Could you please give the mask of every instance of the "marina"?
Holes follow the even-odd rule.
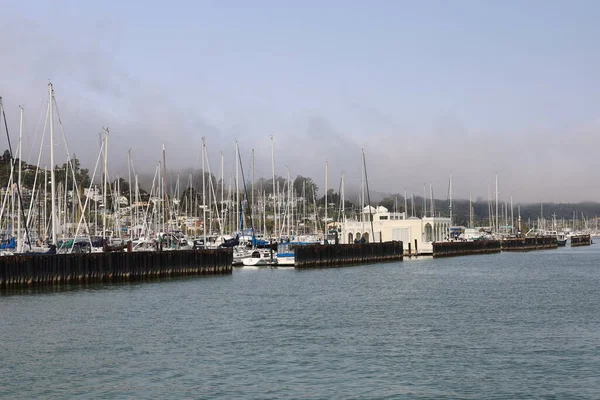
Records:
[[[238,1],[116,2],[34,0],[5,2],[2,12],[3,51],[0,74],[0,399],[192,399],[223,400],[372,399],[441,400],[600,399],[600,185],[596,185],[600,168],[600,52],[600,2],[442,2]]]

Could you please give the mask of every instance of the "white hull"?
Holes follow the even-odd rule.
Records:
[[[278,257],[277,260],[277,265],[280,266],[294,266],[295,264],[295,257],[291,256],[292,257],[288,256],[289,257]]]

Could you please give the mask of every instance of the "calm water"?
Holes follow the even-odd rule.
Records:
[[[184,279],[142,284],[100,286],[55,292],[23,293],[0,296],[0,398],[177,398],[246,398],[269,399],[306,398],[515,399],[519,398],[600,399],[600,244],[586,248],[415,261],[313,271],[236,269],[232,276]]]

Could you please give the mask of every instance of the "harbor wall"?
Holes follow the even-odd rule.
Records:
[[[145,279],[191,275],[207,275],[232,274],[233,253],[231,249],[218,249],[214,250],[186,250],[135,252],[121,252],[101,253],[36,255],[30,254],[9,255],[0,257],[0,289],[22,286],[49,285],[55,285],[77,283],[93,283],[131,281]]]
[[[403,260],[403,243],[400,241],[389,241],[391,242],[352,244],[322,245],[321,244],[296,246],[295,251],[295,268],[300,269],[341,266],[353,264],[360,264],[399,260]]]
[[[478,240],[474,241],[463,241],[441,242],[433,242],[433,258],[481,254],[489,254],[501,252],[501,244],[499,240]]]
[[[591,235],[577,235],[571,237],[571,247],[587,246],[591,245]]]
[[[501,245],[502,251],[527,251],[536,250],[553,249],[558,248],[558,244],[556,236],[538,236],[532,237],[510,238],[501,240]]]

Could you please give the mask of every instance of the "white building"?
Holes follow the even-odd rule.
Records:
[[[448,241],[451,218],[441,217],[426,217],[422,218],[412,217],[406,218],[406,213],[392,213],[382,206],[376,208],[368,206],[363,209],[362,219],[358,220],[346,220],[342,227],[341,243],[353,243],[364,238],[366,242],[372,241],[372,231],[376,242],[398,240],[403,242],[406,253],[410,242],[412,252],[415,253],[415,244],[419,254],[430,254],[433,250],[432,242]],[[371,229],[371,218],[374,223]]]

